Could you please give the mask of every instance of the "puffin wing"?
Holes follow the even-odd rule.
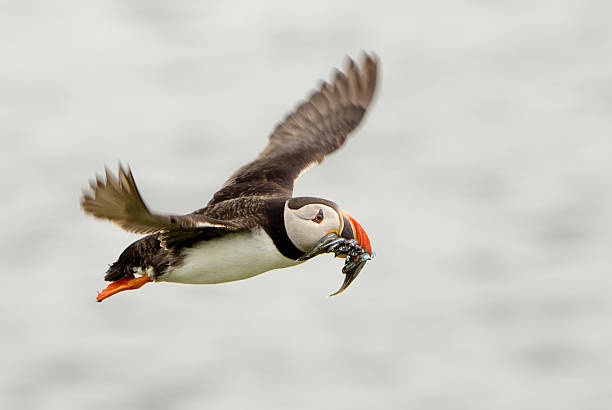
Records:
[[[378,61],[376,57],[364,54],[363,62],[359,68],[349,57],[345,74],[336,70],[332,83],[322,82],[316,91],[281,122],[270,136],[268,144],[255,160],[236,171],[213,197],[208,206],[231,199],[248,196],[291,196],[294,182],[303,171],[312,166],[322,162],[325,156],[333,152],[343,145],[349,133],[359,125],[372,101],[377,82]]]
[[[156,214],[150,212],[141,197],[130,169],[119,164],[118,176],[113,175],[106,167],[105,172],[105,178],[97,176],[95,181],[90,182],[91,192],[84,192],[81,198],[81,205],[84,211],[98,218],[107,219],[129,232],[144,234],[150,234],[158,232],[172,232],[180,230],[186,230],[190,231],[212,229],[215,233],[223,231],[237,231],[246,228],[238,221],[224,221],[208,217],[201,214],[177,215]]]

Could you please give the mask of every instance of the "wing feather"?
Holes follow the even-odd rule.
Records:
[[[376,87],[378,74],[378,61],[376,57],[364,53],[362,65],[358,67],[352,59],[348,59],[345,73],[335,70],[331,83],[321,82],[308,100],[302,103],[277,126],[269,138],[269,143],[254,161],[242,167],[231,176],[208,204],[210,206],[234,198],[249,196],[291,196],[295,179],[308,167],[321,161],[328,155],[344,144],[349,133],[353,131],[360,123],[372,101]]]
[[[117,177],[105,166],[105,177],[96,176],[96,180],[90,182],[91,192],[84,192],[81,199],[81,205],[84,211],[98,218],[107,219],[130,232],[142,234],[149,234],[190,228],[197,229],[208,229],[213,228],[217,231],[221,230],[236,231],[245,228],[239,223],[211,218],[201,214],[177,215],[155,214],[150,212],[141,197],[130,169],[119,164]]]

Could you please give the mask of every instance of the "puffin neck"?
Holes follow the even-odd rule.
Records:
[[[297,260],[306,253],[296,247],[290,239],[287,233],[284,220],[284,212],[286,200],[278,199],[279,200],[270,201],[268,211],[268,223],[264,225],[265,232],[269,235],[279,252],[284,256],[293,260]]]

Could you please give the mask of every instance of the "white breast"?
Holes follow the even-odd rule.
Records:
[[[212,284],[239,280],[248,278],[270,270],[292,266],[302,263],[288,258],[281,254],[267,234],[261,228],[250,232],[230,234],[221,238],[205,241],[185,251],[182,265],[171,268],[157,280],[161,281],[195,284]]]

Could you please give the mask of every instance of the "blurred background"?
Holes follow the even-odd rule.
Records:
[[[612,402],[612,163],[612,33],[610,1],[314,1],[308,2],[162,1],[5,1],[0,2],[0,115],[2,207],[2,294],[0,301],[0,407],[4,409],[409,409],[609,409]],[[363,124],[343,149],[301,178],[294,193],[332,199],[349,211],[368,231],[377,255],[345,294],[328,298],[340,285],[342,261],[325,255],[296,268],[275,271],[241,282],[212,286],[154,284],[95,304],[106,268],[137,236],[83,214],[79,206],[80,191],[95,174],[122,161],[130,163],[143,196],[153,210],[183,213],[202,207],[231,173],[259,153],[276,123],[350,55],[357,58],[361,50],[375,51],[382,62],[382,79],[376,103]]]

